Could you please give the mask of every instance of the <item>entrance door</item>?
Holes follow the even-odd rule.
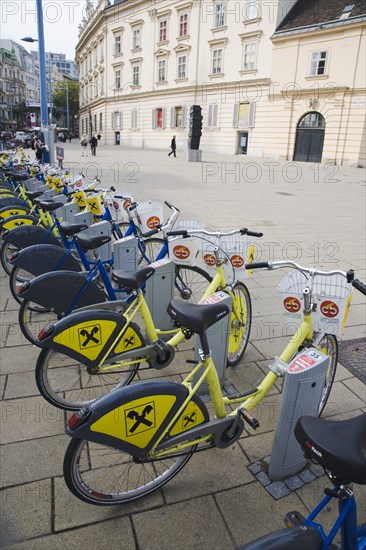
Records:
[[[240,132],[239,135],[238,150],[238,154],[247,154],[248,144],[248,132]]]
[[[294,158],[295,161],[311,162],[321,162],[324,141],[325,129],[325,122],[324,118],[320,113],[312,112],[304,116],[300,121],[297,128]]]

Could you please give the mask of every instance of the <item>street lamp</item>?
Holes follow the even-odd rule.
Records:
[[[38,29],[38,47],[39,65],[40,87],[40,100],[41,122],[41,129],[44,135],[45,142],[48,146],[49,151],[47,153],[44,149],[43,156],[44,162],[53,162],[54,158],[53,144],[53,140],[50,140],[50,136],[48,122],[47,95],[46,78],[45,50],[44,37],[43,21],[42,0],[36,0],[37,23]],[[22,41],[29,42],[35,42],[36,40],[30,37],[25,37]]]

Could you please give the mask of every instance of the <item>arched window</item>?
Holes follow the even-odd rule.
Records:
[[[299,121],[298,127],[301,128],[309,128],[316,129],[314,128],[324,129],[325,127],[325,122],[324,118],[320,113],[316,112],[312,112],[307,114]]]

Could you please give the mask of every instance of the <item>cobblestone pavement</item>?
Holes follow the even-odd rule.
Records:
[[[1,407],[1,546],[14,549],[117,548],[146,550],[235,548],[240,544],[283,526],[282,518],[286,512],[295,509],[305,514],[321,495],[325,480],[324,475],[294,490],[277,502],[257,480],[250,465],[270,455],[280,398],[280,384],[276,385],[258,408],[256,414],[262,427],[255,432],[251,431],[230,449],[209,451],[194,456],[185,468],[161,490],[137,503],[121,507],[104,508],[84,504],[69,493],[62,476],[62,461],[69,439],[64,432],[65,414],[49,405],[38,394],[34,379],[34,368],[39,351],[24,340],[17,325],[18,306],[11,297],[7,277],[2,273],[0,278],[1,298],[1,358],[0,385]],[[354,168],[288,163],[275,160],[205,154],[203,163],[189,164],[181,153],[176,160],[162,151],[134,150],[99,145],[96,158],[82,159],[77,143],[64,144],[66,161],[76,175],[80,170],[91,179],[98,172],[103,184],[114,185],[119,191],[130,191],[136,199],[156,198],[170,201],[182,210],[181,218],[200,217],[212,228],[232,229],[245,226],[265,232],[257,251],[257,259],[281,259],[287,256],[306,265],[317,264],[325,269],[354,267],[360,279],[365,280],[365,179],[363,170]],[[248,282],[253,302],[253,325],[251,341],[241,364],[227,371],[231,383],[240,391],[253,386],[262,378],[271,359],[280,352],[286,340],[287,330],[281,311],[281,300],[276,288],[282,275],[277,272],[257,272]],[[333,391],[325,411],[327,417],[342,419],[354,416],[365,410],[365,385],[339,364]],[[354,294],[347,325],[340,338],[350,339],[365,337],[365,302],[360,294]],[[189,367],[184,361],[187,351],[182,350],[175,365],[152,375],[179,380]],[[365,492],[357,487],[360,504],[359,519],[366,519]],[[336,505],[332,504],[323,515],[326,526]]]

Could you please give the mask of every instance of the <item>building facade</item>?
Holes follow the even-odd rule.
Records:
[[[305,2],[279,0],[133,0],[100,0],[94,10],[90,2],[86,18],[81,28],[76,53],[80,83],[80,133],[101,133],[104,143],[147,148],[168,148],[172,134],[177,136],[178,149],[186,151],[188,142],[189,108],[196,103],[203,108],[203,134],[200,145],[203,151],[281,157],[291,160],[295,157],[295,142],[297,137],[296,116],[301,119],[300,102],[290,101],[290,110],[283,93],[289,82],[296,82],[292,96],[299,87],[309,112],[315,111],[317,96],[308,92],[317,81],[309,83],[307,70],[309,52],[319,51],[316,33],[292,35],[290,29]],[[343,25],[342,32],[333,29],[332,47],[334,51],[350,45],[347,36],[358,25],[362,35],[365,31],[365,21],[355,22],[352,14]],[[353,152],[341,157],[329,138],[325,143],[324,157],[335,162],[360,163],[356,151],[360,144],[353,143]],[[332,118],[348,122],[342,129],[343,134],[359,132],[359,128],[352,127],[352,117],[345,118],[344,107],[338,104],[338,111],[333,111]],[[363,89],[354,69],[352,74],[348,71],[342,75],[343,87]],[[334,0],[336,4],[346,5],[346,0]],[[325,15],[316,10],[316,20]],[[301,68],[303,64],[304,78],[300,80]],[[293,57],[296,48],[302,54]],[[335,64],[338,57],[332,54]],[[282,113],[281,121],[275,118]],[[361,91],[356,101],[361,101]]]
[[[28,75],[26,70],[22,65],[22,60],[13,42],[9,40],[0,40],[0,51],[0,124],[1,130],[13,130],[17,129],[20,116],[20,106],[25,106],[27,97],[27,79]]]

